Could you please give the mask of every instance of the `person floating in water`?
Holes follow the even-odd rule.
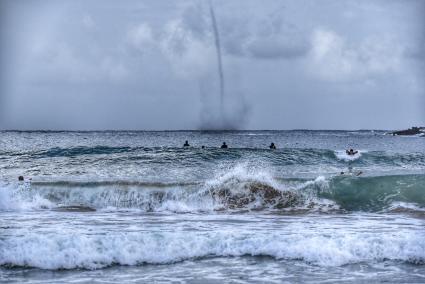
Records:
[[[228,148],[228,144],[227,146],[226,142],[223,142],[223,143],[220,148],[223,149],[227,149]]]
[[[346,150],[346,154],[350,156],[353,156],[357,154],[358,153],[357,149],[355,152],[353,149],[349,149],[351,150]]]
[[[276,149],[276,147],[274,143],[273,144],[273,141],[269,147],[271,149]]]
[[[23,176],[19,176],[18,179],[18,181],[24,181],[24,177]]]
[[[348,172],[341,171],[340,174],[341,175],[352,175],[359,176],[364,173],[361,171],[356,172],[358,173],[352,173],[350,169]]]
[[[184,147],[189,147],[190,146],[188,142],[188,140],[186,140],[183,146]]]
[[[202,144],[201,149],[205,149],[205,146],[203,145]]]

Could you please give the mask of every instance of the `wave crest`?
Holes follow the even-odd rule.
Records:
[[[318,210],[375,211],[390,210],[395,201],[405,204],[415,204],[416,208],[425,208],[425,202],[423,191],[425,184],[425,175],[380,176],[372,177],[339,176],[327,178],[319,177],[313,180],[299,179],[276,179],[266,172],[253,169],[240,165],[217,175],[211,180],[204,182],[166,183],[156,183],[133,181],[95,181],[83,182],[69,181],[35,182],[26,186],[21,185],[17,187],[0,187],[0,210],[18,210],[27,209],[54,208],[64,206],[81,206],[96,209],[120,209],[133,208],[148,212],[168,211],[177,212],[192,212],[226,210]]]
[[[378,236],[368,233],[358,233],[354,234],[336,233],[331,236],[318,234],[312,235],[265,233],[235,232],[220,231],[203,234],[194,232],[128,233],[113,233],[106,235],[48,234],[50,235],[31,234],[0,240],[0,266],[20,266],[34,267],[46,269],[73,269],[77,268],[96,269],[116,264],[123,265],[158,264],[173,263],[189,259],[209,257],[234,256],[270,256],[277,259],[292,259],[301,260],[321,266],[340,266],[345,264],[372,261],[393,260],[421,264],[425,262],[425,240],[420,232],[396,232]]]

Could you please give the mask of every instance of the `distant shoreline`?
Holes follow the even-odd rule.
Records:
[[[285,132],[375,132],[393,132],[396,130],[380,129],[359,129],[355,130],[347,129],[346,130],[342,129],[266,129],[258,130],[260,129],[252,130],[217,130],[215,129],[211,130],[191,129],[169,130],[111,130],[113,129],[107,130],[44,130],[40,129],[36,130],[30,130],[8,129],[4,129],[0,131],[1,132],[25,132],[50,133],[73,132],[78,132],[82,133],[87,132],[274,132],[278,131]]]
[[[379,133],[391,136],[408,136],[425,137],[425,127],[413,127],[405,130],[395,130],[373,129],[346,130],[336,129],[335,130],[327,129],[318,130],[314,129],[301,129],[279,130],[272,130],[268,129],[262,130],[204,130],[197,129],[177,130],[24,130],[12,129],[0,130],[0,133],[43,133],[47,134],[62,133],[263,133],[267,132],[272,133],[276,132],[289,133],[311,132],[312,133],[345,133],[349,132],[360,133]]]

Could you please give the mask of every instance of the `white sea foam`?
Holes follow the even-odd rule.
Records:
[[[21,184],[17,186],[7,185],[0,185],[0,211],[21,210],[27,210],[45,208],[51,208],[55,206],[54,203],[43,197],[39,194],[31,191],[29,184]]]
[[[384,211],[395,212],[425,212],[425,207],[421,206],[417,204],[405,202],[392,202],[392,204]]]
[[[348,155],[345,150],[338,150],[334,152],[336,157],[341,160],[348,161],[353,161],[358,159],[363,155],[361,154],[367,152],[364,150],[359,150],[357,151],[359,152],[354,155]]]
[[[332,235],[308,234],[292,234],[284,235],[276,233],[268,234],[257,234],[233,231],[224,231],[212,232],[206,233],[195,232],[127,233],[113,233],[105,235],[56,234],[43,235],[30,233],[0,240],[0,265],[28,266],[46,269],[66,269],[81,268],[96,269],[115,264],[126,265],[135,265],[145,263],[157,264],[170,263],[196,258],[222,256],[269,256],[279,259],[298,259],[321,266],[336,266],[367,261],[380,261],[385,259],[415,262],[423,262],[425,258],[425,239],[420,232],[394,232],[386,234],[360,233],[336,233]]]
[[[222,185],[222,184],[231,183],[235,185],[242,182],[252,182],[252,181],[264,183],[277,188],[279,187],[279,185],[272,176],[267,170],[260,170],[258,166],[254,168],[250,168],[247,163],[240,163],[232,167],[216,174],[216,176],[206,182],[206,186],[210,187],[214,187]]]

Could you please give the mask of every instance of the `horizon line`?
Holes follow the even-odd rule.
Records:
[[[292,129],[239,129],[241,130],[235,129],[97,129],[83,130],[51,129],[0,129],[0,132],[238,132],[245,131],[243,132],[252,131],[393,131],[398,129],[317,129],[297,128]],[[417,126],[420,128],[425,128],[425,127]]]

